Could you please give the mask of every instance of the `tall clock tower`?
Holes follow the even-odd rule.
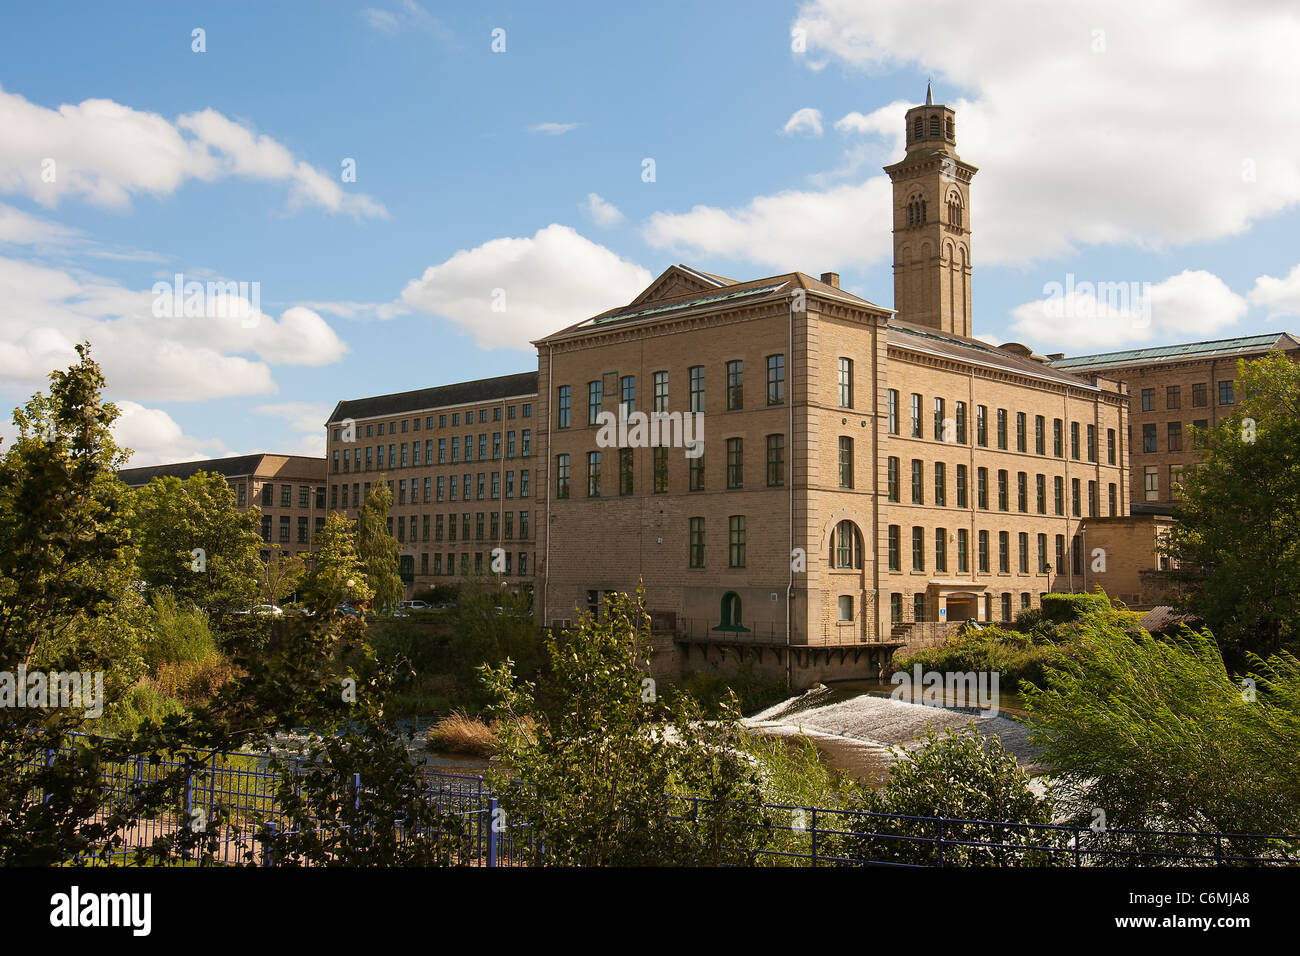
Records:
[[[955,150],[955,113],[951,108],[933,103],[932,92],[928,84],[925,104],[906,111],[906,156],[900,162],[884,167],[893,182],[894,307],[901,321],[967,337],[972,336],[970,226],[970,183],[978,168],[962,161]]]

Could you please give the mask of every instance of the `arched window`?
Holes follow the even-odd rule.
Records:
[[[913,138],[918,139],[922,138],[924,132],[923,119],[919,114],[914,120],[913,131]]]
[[[925,200],[921,200],[920,205],[920,223],[923,224],[928,221],[927,210],[927,203]]]
[[[742,610],[740,595],[733,591],[728,591],[722,596],[720,604],[720,624],[713,630],[738,631],[749,631],[743,626],[741,614]]]
[[[940,137],[940,117],[936,115],[929,118],[929,137]]]
[[[954,122],[952,117],[948,117],[946,120],[946,138],[950,141],[954,141]]]
[[[831,567],[837,569],[862,569],[862,537],[855,524],[850,520],[845,519],[836,525],[831,538]]]

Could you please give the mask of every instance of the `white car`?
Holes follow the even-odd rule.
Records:
[[[261,616],[282,617],[284,612],[280,607],[268,604],[254,606],[250,613]]]
[[[412,610],[426,610],[431,608],[431,605],[422,600],[405,600],[399,603],[400,608]]]

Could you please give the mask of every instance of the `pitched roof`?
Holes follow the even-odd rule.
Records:
[[[450,406],[484,402],[514,397],[536,396],[538,389],[538,371],[530,371],[404,392],[343,401],[338,403],[325,424],[331,424],[347,418],[360,419],[383,417]]]
[[[726,279],[681,266],[673,266],[658,278],[643,292],[626,305],[611,309],[537,340],[536,344],[612,326],[650,321],[734,302],[748,303],[787,296],[794,287],[880,312],[893,312],[846,291],[799,272],[788,273],[742,282]],[[670,296],[647,298],[647,292],[660,285],[665,276],[685,270],[698,276],[705,276],[716,281],[717,288],[693,290]]]
[[[1091,369],[1132,366],[1193,359],[1224,357],[1263,351],[1276,348],[1300,348],[1300,341],[1288,333],[1280,332],[1215,340],[1136,349],[1063,358],[1052,362],[1053,366],[1062,369]]]
[[[892,317],[889,322],[887,341],[889,345],[914,349],[982,366],[1001,369],[1030,377],[1086,388],[1097,388],[1090,380],[1081,376],[997,347],[982,341],[904,322]]]
[[[173,476],[183,479],[190,477],[199,472],[217,473],[227,477],[237,477],[255,474],[266,454],[254,454],[217,459],[208,459],[186,462],[122,469],[117,473],[124,483],[131,486],[146,484],[158,477]]]

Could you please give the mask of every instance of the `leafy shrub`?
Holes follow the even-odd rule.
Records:
[[[1042,619],[1055,623],[1074,622],[1086,617],[1104,615],[1114,609],[1110,599],[1103,593],[1051,593],[1045,594],[1040,598]]]
[[[859,832],[843,841],[844,852],[857,860],[928,865],[1025,865],[1050,863],[1050,854],[1030,848],[1052,842],[1053,831],[1035,828],[1052,822],[1051,801],[1037,797],[1030,788],[1028,775],[996,737],[988,737],[969,727],[940,736],[929,730],[924,745],[912,752],[899,751],[888,781],[878,790],[857,790],[851,809],[885,815],[857,819],[855,827]],[[941,845],[932,841],[942,839],[984,845]],[[946,818],[942,821],[904,819],[908,817]]]

